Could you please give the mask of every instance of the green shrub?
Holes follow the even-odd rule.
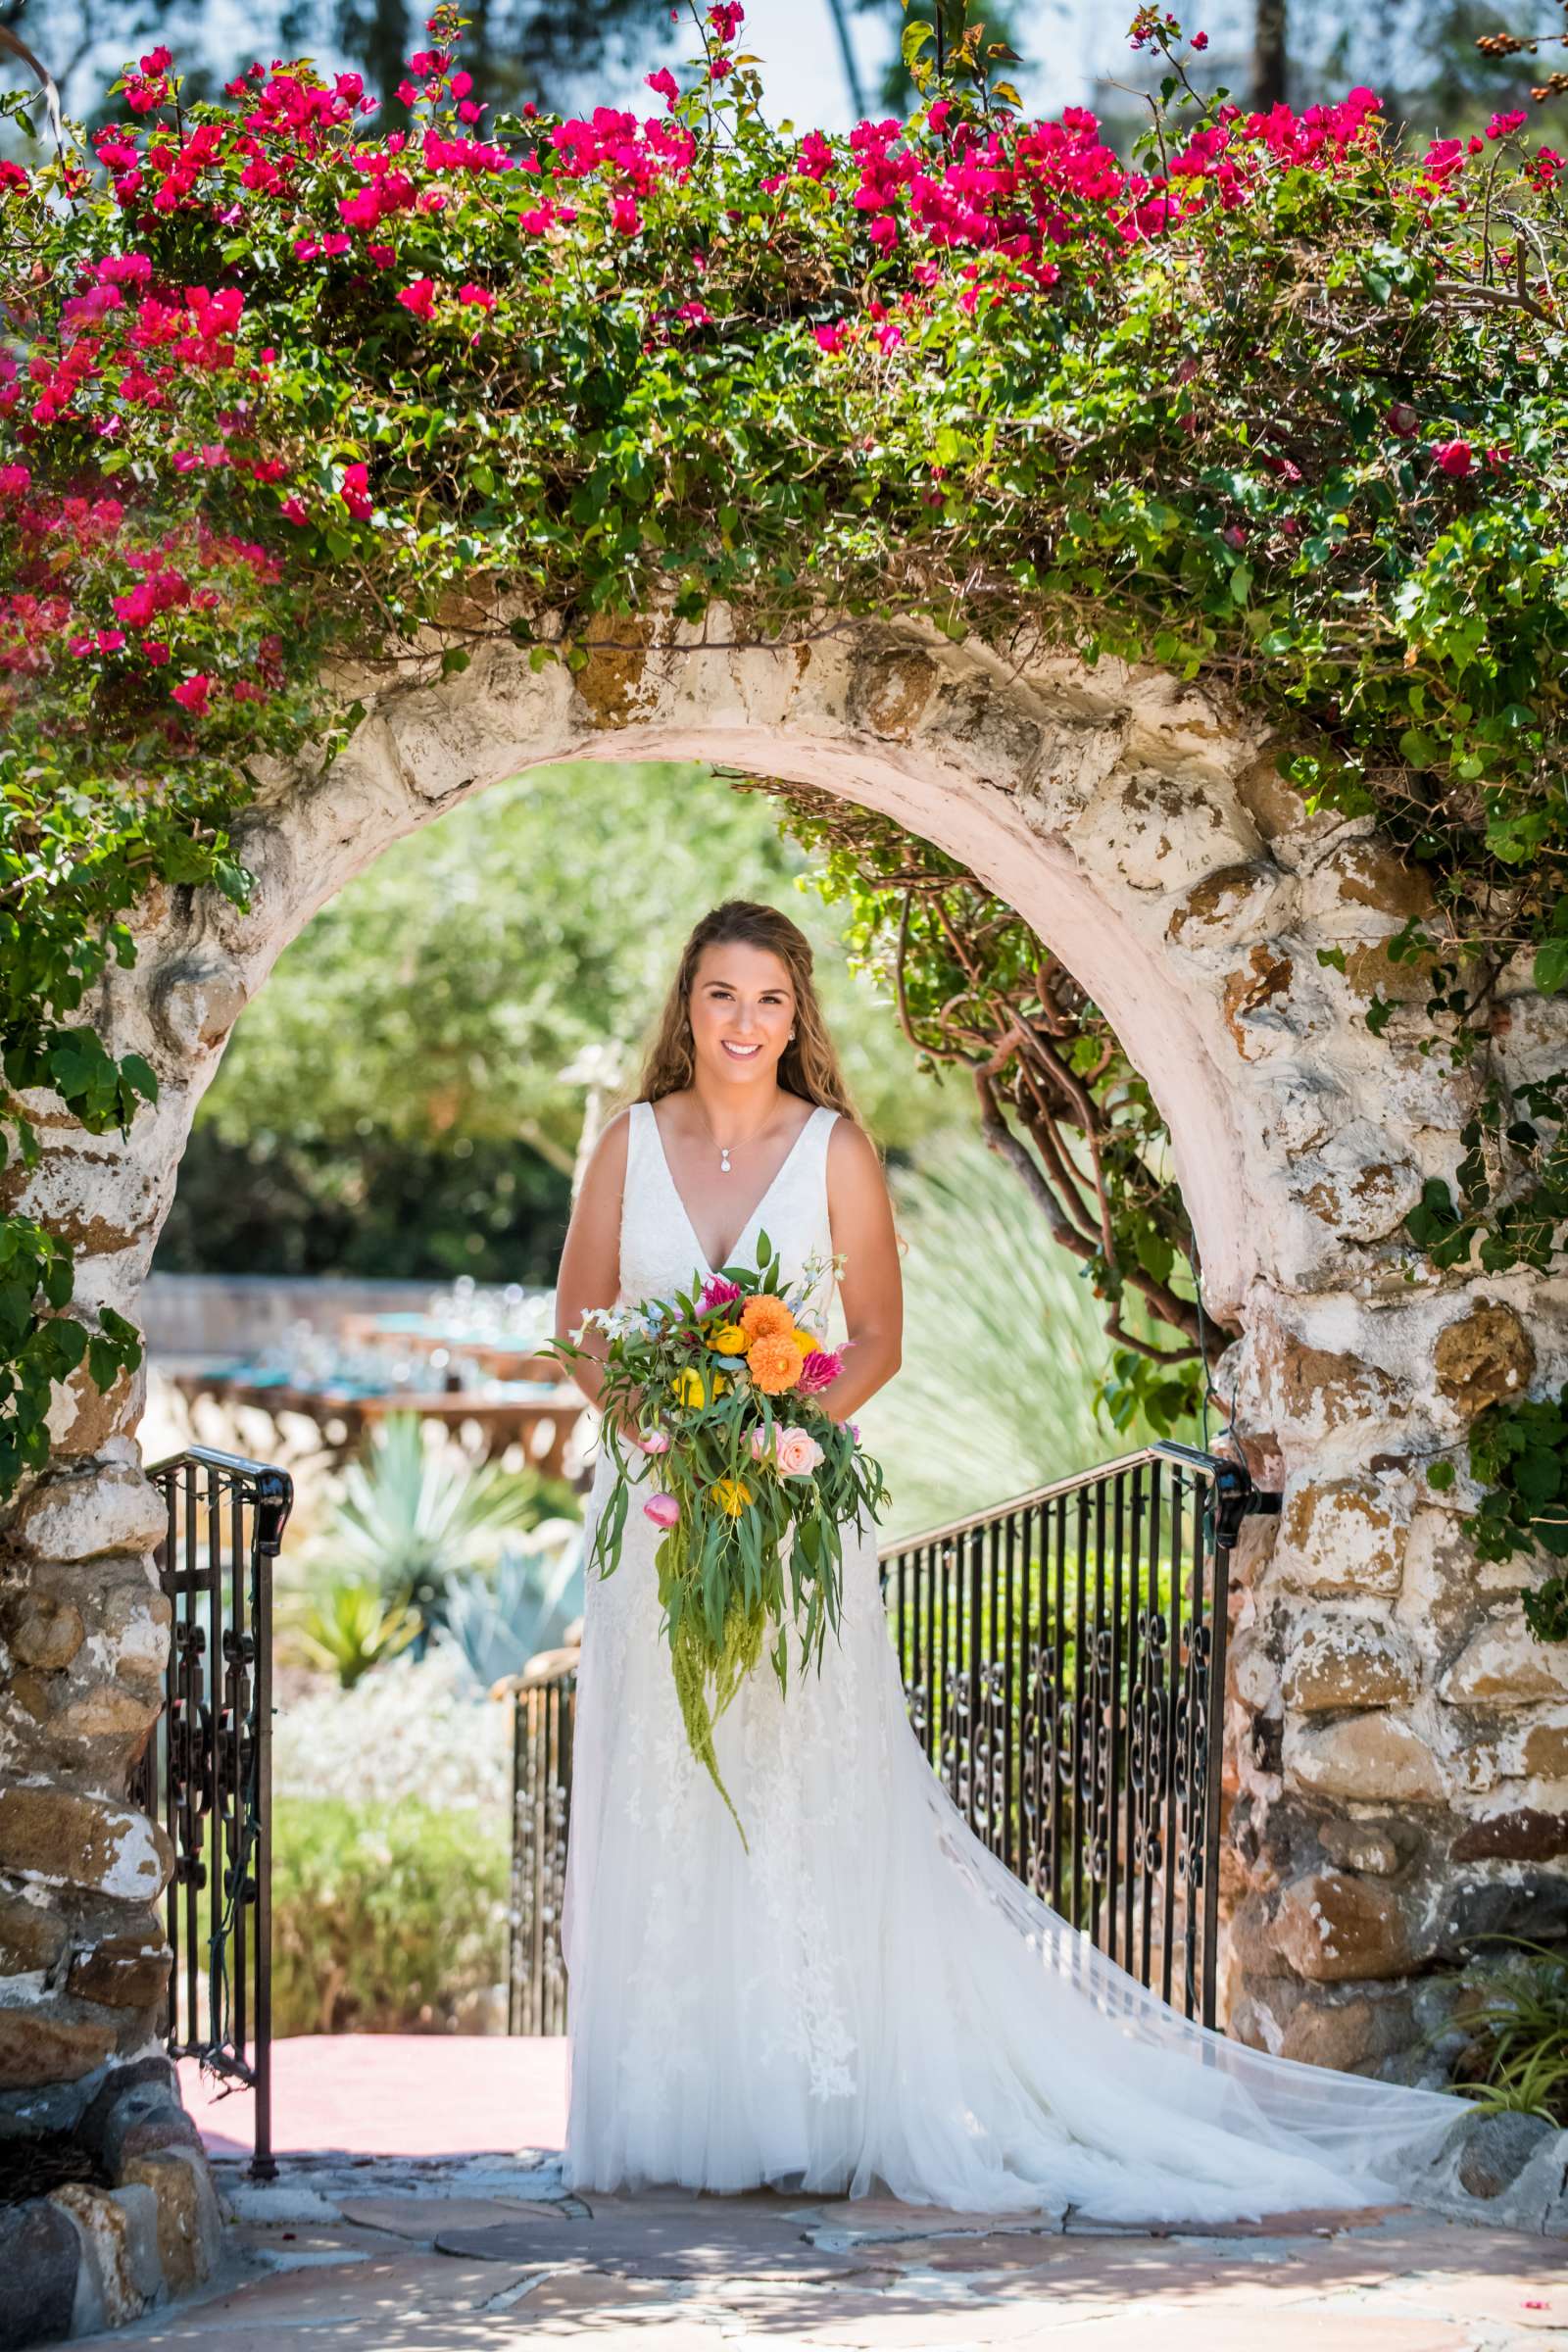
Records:
[[[341,2031],[387,2032],[450,2029],[464,1999],[502,1981],[505,1971],[509,1859],[504,1828],[470,1811],[443,1813],[417,1803],[367,1809],[336,1798],[289,1798],[275,1806],[273,1871],[273,2031],[280,2035]]]
[[[1518,2112],[1536,2115],[1558,2126],[1568,2126],[1568,1951],[1525,1939],[1495,1937],[1488,1942],[1516,1943],[1521,1958],[1479,1980],[1485,2004],[1464,2017],[1475,2037],[1459,2069],[1476,2102],[1486,2113]]]

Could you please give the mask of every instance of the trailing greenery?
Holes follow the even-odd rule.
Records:
[[[412,1799],[391,1807],[360,1806],[338,1798],[288,1797],[274,1806],[272,1923],[272,2025],[276,2034],[450,2029],[465,1999],[483,1994],[504,1980],[510,1859],[505,1822],[462,1811],[438,1811]]]
[[[1542,1551],[1553,1560],[1568,1561],[1568,1382],[1557,1396],[1492,1404],[1479,1414],[1467,1437],[1469,1474],[1484,1490],[1479,1509],[1466,1520],[1482,1560],[1503,1562]],[[1523,1613],[1531,1631],[1540,1641],[1568,1641],[1568,1574],[1557,1574],[1523,1594]],[[1445,1459],[1428,1468],[1429,1485],[1442,1492],[1453,1488],[1454,1464]]]
[[[770,128],[732,7],[714,5],[690,76],[653,75],[664,114],[479,118],[444,9],[411,70],[411,135],[368,133],[356,77],[325,85],[305,64],[241,77],[222,106],[187,106],[163,49],[116,82],[122,120],[28,170],[0,164],[7,344],[0,351],[0,1041],[14,1148],[33,1152],[35,1092],[102,1133],[153,1095],[152,1070],[107,1052],[86,1012],[107,962],[131,957],[134,910],[157,885],[246,893],[228,832],[267,757],[333,757],[362,717],[323,682],[329,654],[452,671],[501,634],[613,699],[649,645],[679,627],[739,649],[812,637],[845,613],[917,614],[1021,659],[1038,645],[1151,663],[1232,690],[1292,737],[1289,773],[1313,805],[1372,818],[1433,877],[1433,906],[1388,950],[1412,991],[1364,996],[1369,1025],[1488,1069],[1501,981],[1568,982],[1561,743],[1568,377],[1556,286],[1564,250],[1561,165],[1504,117],[1481,138],[1405,151],[1381,135],[1375,98],[1250,119],[1191,90],[1168,20],[1144,10],[1134,34],[1170,55],[1162,104],[1131,170],[1103,147],[1088,115],[1033,124],[978,54],[965,81],[937,81],[923,26],[906,47],[922,102],[907,124],[862,124],[847,142]],[[1495,1083],[1482,1127],[1487,1192],[1432,1190],[1427,1220],[1468,1219],[1500,1265],[1538,1262],[1568,1078],[1545,1078],[1521,1107]],[[63,1249],[27,1226],[0,1253],[1,1476],[43,1454],[42,1373],[82,1348]],[[101,1317],[94,1378],[129,1359],[134,1339]]]

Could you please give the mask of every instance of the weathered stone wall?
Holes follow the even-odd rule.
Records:
[[[1568,1913],[1568,1676],[1521,1633],[1516,1577],[1478,1569],[1458,1529],[1465,1480],[1439,1506],[1422,1472],[1492,1396],[1539,1391],[1568,1375],[1568,1289],[1518,1278],[1433,1277],[1398,1236],[1426,1176],[1452,1172],[1477,1081],[1418,1053],[1420,983],[1384,949],[1422,893],[1362,821],[1306,816],[1257,734],[1207,699],[1159,675],[1047,662],[1013,675],[986,654],[906,629],[854,623],[785,652],[714,646],[601,653],[575,680],[497,641],[441,686],[355,679],[371,713],[329,772],[273,775],[238,836],[257,887],[246,913],[210,896],[167,891],[143,910],[138,966],[108,980],[94,1013],[117,1048],[146,1053],[164,1090],[122,1145],[53,1126],[25,1197],[83,1250],[81,1296],[132,1314],[195,1104],[232,1024],[283,946],[355,870],[458,799],[528,766],[571,755],[706,760],[827,788],[888,812],[964,859],[1027,917],[1105,1009],[1166,1114],[1214,1305],[1246,1325],[1221,1369],[1256,1475],[1286,1492],[1281,1522],[1246,1544],[1232,1707],[1234,1929],[1228,1988],[1235,2031],[1290,2054],[1404,2071],[1444,1995],[1437,1973],[1483,1928],[1552,1928]],[[60,1400],[57,1460],[22,1500],[4,1536],[0,1626],[8,1688],[0,1733],[0,2097],[81,2079],[148,2041],[160,1964],[155,1903],[170,1862],[159,1833],[124,1810],[125,1776],[152,1724],[166,1629],[148,1569],[158,1511],[136,1473],[134,1386]],[[1568,1015],[1532,998],[1524,970],[1507,976],[1513,1073],[1561,1066]],[[1375,989],[1401,1004],[1380,1045],[1360,1018]]]

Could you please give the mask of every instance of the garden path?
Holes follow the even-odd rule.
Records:
[[[564,2044],[558,2041],[348,2036],[278,2044],[280,2180],[265,2186],[245,2180],[237,2123],[220,2107],[197,2109],[233,2217],[224,2275],[202,2294],[94,2342],[211,2352],[304,2352],[325,2340],[335,2352],[503,2352],[548,2339],[576,2339],[604,2352],[986,2352],[1080,2341],[1089,2352],[1529,2352],[1568,2331],[1568,2279],[1556,2245],[1394,2208],[1348,2216],[1298,2215],[1189,2234],[1037,2216],[998,2224],[880,2202],[767,2195],[718,2199],[666,2191],[632,2198],[568,2195],[559,2177]],[[502,2120],[539,2122],[542,2142],[511,2155],[455,2153],[458,2148],[509,2145]]]

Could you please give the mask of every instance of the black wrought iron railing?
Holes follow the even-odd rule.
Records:
[[[1223,1702],[1231,1548],[1248,1509],[1268,1507],[1240,1463],[1165,1442],[884,1550],[884,1589],[914,1732],[975,1833],[1020,1879],[1132,1976],[1205,2024],[1215,2023]]]
[[[1231,1548],[1247,1511],[1277,1508],[1277,1498],[1257,1494],[1241,1463],[1166,1442],[882,1550],[883,1589],[914,1731],[972,1828],[1005,1865],[1137,1979],[1207,2025],[1215,2021],[1223,1700]],[[559,1937],[570,1803],[575,1652],[547,1653],[514,1683],[514,1801],[509,1967],[512,2032],[564,2032],[567,1992]]]
[[[512,1871],[508,1946],[508,2031],[515,2034],[558,2034],[565,2032],[566,1988],[561,1935],[570,1806],[577,1650],[564,1649],[537,1655],[510,1687],[514,1709]]]
[[[173,1612],[165,1710],[131,1786],[131,1798],[162,1822],[175,1850],[174,1872],[167,1895],[167,1934],[174,1955],[163,2032],[171,2057],[192,2056],[234,2085],[255,2090],[253,2175],[271,2179],[270,2033],[270,1922],[271,1573],[294,1496],[290,1477],[273,1467],[198,1447],[156,1465],[148,1474],[166,1497],[167,1527],[156,1564]]]

